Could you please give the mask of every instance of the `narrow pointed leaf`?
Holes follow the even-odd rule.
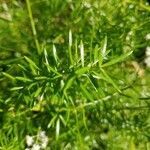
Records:
[[[62,75],[49,65],[48,66],[45,62],[45,64],[49,69],[51,71],[59,76],[63,76]]]
[[[6,77],[12,80],[15,80],[15,77],[14,77],[9,74],[5,72],[1,73]]]
[[[45,62],[48,66],[49,65],[48,56],[46,49],[44,49]],[[50,69],[47,67],[48,72],[50,72]]]
[[[60,117],[60,119],[64,126],[66,126],[66,122],[62,115],[58,116]]]
[[[99,55],[98,51],[99,53],[99,50],[98,45],[96,45],[94,49],[94,62],[98,61]]]
[[[18,90],[23,89],[23,86],[19,87],[14,87],[10,89],[10,91],[14,91]]]
[[[53,46],[53,55],[56,62],[57,64],[58,62],[58,58],[56,48],[54,44]]]
[[[38,80],[47,80],[49,78],[44,76],[38,76],[40,77],[36,77],[33,79]]]
[[[131,55],[133,51],[131,51],[127,53],[123,55],[122,55],[119,57],[113,59],[106,63],[101,66],[102,67],[107,67],[115,64],[122,61],[126,58]]]
[[[81,68],[75,71],[75,72],[77,75],[81,75],[89,71],[90,67],[85,67]]]
[[[69,30],[69,45],[71,48],[72,44],[72,32],[73,31]]]
[[[57,120],[57,115],[55,115],[51,120],[48,125],[47,128],[49,128],[54,125],[56,118]]]
[[[56,124],[56,139],[58,139],[60,132],[60,118],[58,118]]]
[[[73,60],[72,51],[72,33],[70,29],[69,34],[69,48],[68,49],[69,53],[69,57],[71,65],[73,64]]]
[[[29,58],[26,56],[24,56],[27,62],[36,69],[39,70],[38,66],[34,63],[36,62],[34,62]]]
[[[66,95],[67,88],[68,90],[72,85],[73,82],[75,78],[75,77],[76,76],[72,77],[69,79],[68,80],[66,84],[65,83],[64,91],[64,95]]]
[[[32,82],[32,80],[25,77],[16,77],[16,79],[24,82]]]
[[[84,67],[84,46],[82,41],[81,40],[80,49],[81,62],[82,67]]]
[[[121,93],[120,89],[119,88],[115,83],[109,76],[102,68],[101,70],[103,74],[106,79],[106,81],[107,81],[112,84],[117,91]]]
[[[105,36],[103,46],[101,52],[102,50],[102,56],[105,57],[106,55],[107,42],[107,36]]]
[[[89,93],[87,89],[82,85],[80,85],[81,89],[86,97],[87,98],[92,101],[93,101],[93,95],[92,97],[91,93]]]
[[[35,97],[39,96],[41,91],[42,91],[42,87],[39,87],[34,94],[34,98]]]

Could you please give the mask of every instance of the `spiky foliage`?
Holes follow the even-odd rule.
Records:
[[[49,144],[47,149],[129,149],[133,150],[137,148],[142,149],[149,147],[149,100],[149,93],[148,74],[144,77],[138,72],[142,70],[139,66],[133,59],[140,54],[140,48],[146,46],[147,42],[137,36],[144,36],[148,31],[148,22],[149,6],[144,5],[144,2],[128,1],[127,2],[119,0],[115,2],[111,0],[107,1],[83,1],[77,0],[76,2],[70,1],[49,0],[45,1],[34,1],[26,0],[26,4],[15,0],[12,3],[15,19],[11,22],[7,23],[10,35],[2,45],[9,55],[5,52],[3,55],[3,61],[0,61],[1,68],[1,80],[2,86],[0,104],[0,111],[1,129],[0,134],[2,138],[0,139],[1,149],[25,149],[25,136],[29,134],[35,135],[39,129],[45,130],[49,138]],[[15,51],[15,56],[10,52],[9,46],[13,47]],[[18,32],[21,27],[25,27],[25,31]],[[11,36],[13,44],[8,42]],[[6,27],[1,22],[0,24],[5,29]],[[3,34],[8,35],[4,29]],[[3,41],[6,36],[1,36]],[[21,12],[22,16],[16,15]],[[14,29],[15,24],[19,26]]]

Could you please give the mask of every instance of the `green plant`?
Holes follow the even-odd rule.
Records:
[[[41,129],[45,131],[49,138],[49,143],[46,149],[132,149],[149,149],[149,92],[148,68],[143,77],[139,77],[133,62],[136,55],[141,47],[146,46],[149,42],[137,38],[140,36],[144,37],[148,32],[148,10],[149,6],[144,5],[144,2],[116,0],[116,2],[111,0],[107,2],[94,0],[95,1],[84,1],[76,0],[78,2],[53,0],[38,1],[26,0],[26,3],[14,0],[12,4],[15,7],[11,9],[17,14],[21,12],[22,16],[16,16],[13,22],[0,22],[0,25],[5,29],[4,23],[11,26],[7,29],[17,42],[11,43],[8,38],[7,42],[2,45],[4,49],[3,59],[0,63],[1,70],[0,79],[2,89],[0,92],[0,119],[2,122],[0,134],[2,138],[0,140],[0,149],[25,149],[25,135],[35,135]],[[26,30],[20,33],[11,27],[12,24],[20,27],[25,26]],[[14,57],[9,52],[6,46],[7,43],[17,51]],[[3,39],[8,35],[5,30],[0,37]],[[25,14],[28,12],[29,19]],[[30,20],[29,24],[26,19]],[[141,14],[137,12],[145,12]],[[113,15],[109,14],[113,11]]]

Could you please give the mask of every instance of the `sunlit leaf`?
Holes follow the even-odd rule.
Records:
[[[73,82],[75,78],[74,76],[68,79],[66,85],[65,83],[64,92],[65,96],[66,94],[67,89],[69,89],[72,85]]]
[[[82,67],[84,67],[84,46],[82,41],[81,40],[80,46],[80,50],[81,62]]]
[[[47,128],[52,128],[50,127],[54,126],[55,120],[57,119],[57,115],[55,115],[51,120],[48,125]]]
[[[15,80],[15,77],[14,77],[9,74],[5,72],[3,72],[3,75],[8,78],[12,80]]]
[[[59,115],[59,117],[62,122],[64,126],[66,126],[66,122],[63,116],[61,115]]]
[[[48,67],[46,68],[49,68],[49,70],[61,77],[62,75],[52,67],[50,65],[44,64]]]
[[[45,61],[48,66],[49,65],[48,56],[46,49],[44,47],[44,51]],[[47,70],[50,72],[49,68],[47,66]]]
[[[47,80],[49,78],[45,76],[38,76],[40,77],[36,77],[33,79],[38,80]]]
[[[101,51],[102,52],[102,56],[105,57],[106,55],[107,42],[107,36],[105,36],[103,44]]]
[[[39,95],[42,90],[42,87],[39,87],[34,94],[34,97],[40,96]]]
[[[69,34],[69,48],[68,49],[69,53],[69,57],[71,65],[73,64],[73,60],[72,51],[72,33],[70,29]]]
[[[14,87],[9,90],[14,91],[18,90],[23,89],[23,86],[19,87]]]
[[[60,132],[60,118],[58,118],[56,122],[56,139],[58,139]]]
[[[75,72],[77,75],[81,75],[87,72],[89,72],[90,67],[82,67],[84,68],[80,68],[75,71]]]
[[[15,77],[15,79],[25,82],[32,82],[32,80],[25,77]]]
[[[58,58],[56,48],[54,44],[53,47],[53,55],[56,62],[58,65]]]
[[[36,69],[39,70],[38,66],[34,63],[36,62],[34,62],[29,58],[26,56],[24,56],[27,62]]]
[[[26,61],[28,62],[31,70],[34,75],[36,75],[38,70],[40,70],[36,64],[36,63],[31,60],[31,59],[26,56],[25,57]]]

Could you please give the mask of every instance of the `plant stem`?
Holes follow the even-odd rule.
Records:
[[[37,36],[37,34],[34,21],[32,13],[31,5],[30,4],[30,0],[26,0],[26,3],[29,16],[31,25],[32,31],[34,38],[35,43],[38,54],[40,54],[41,53],[40,48],[39,42]]]

